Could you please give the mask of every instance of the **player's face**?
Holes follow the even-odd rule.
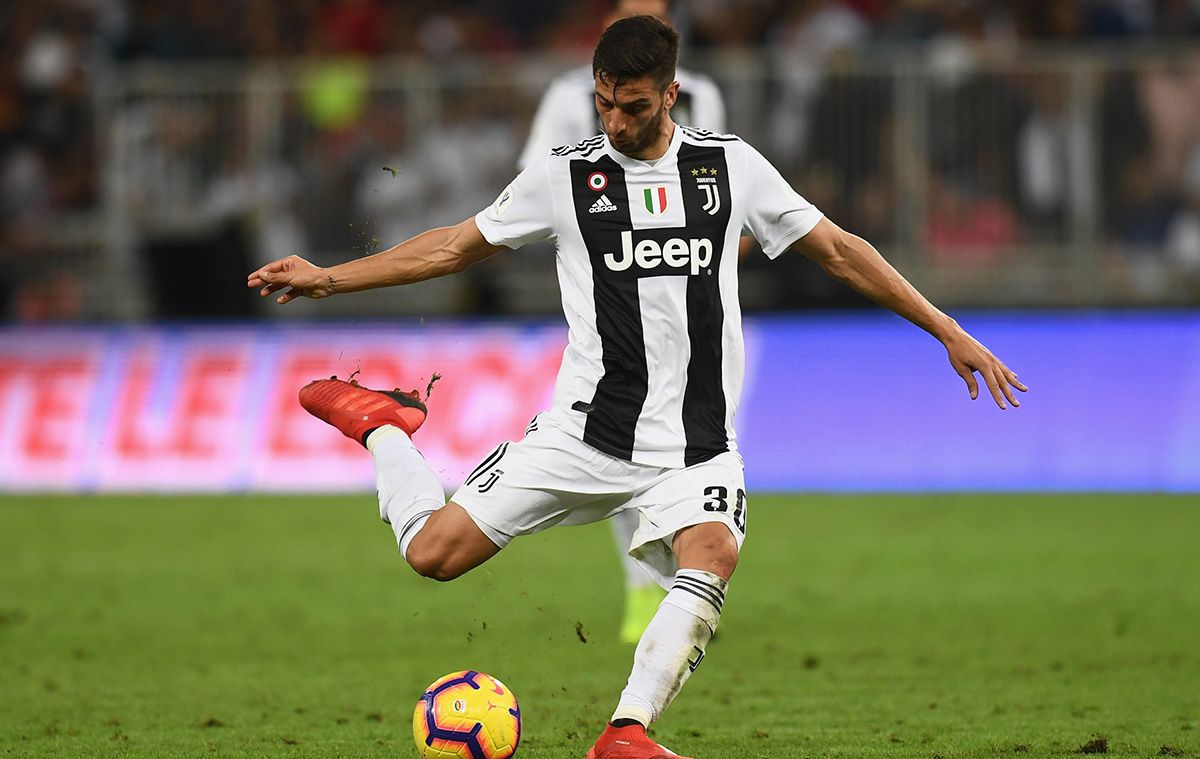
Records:
[[[648,77],[624,81],[618,88],[597,78],[595,82],[595,101],[604,131],[615,148],[623,154],[639,159],[656,158],[667,147],[671,133],[668,111],[677,97],[678,83],[672,83],[663,91]]]

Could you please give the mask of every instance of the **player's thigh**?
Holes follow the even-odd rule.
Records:
[[[733,571],[747,528],[747,502],[742,461],[736,453],[727,452],[708,461],[664,474],[644,491],[636,495],[632,503],[641,513],[641,524],[634,538],[633,556],[651,558],[658,554],[660,565],[665,555],[673,562],[674,568],[701,568],[727,577]]]

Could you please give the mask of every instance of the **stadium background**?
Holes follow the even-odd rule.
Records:
[[[243,289],[248,270],[290,252],[332,264],[475,213],[508,182],[539,95],[556,73],[587,61],[606,2],[366,0],[19,0],[0,4],[0,749],[19,755],[392,755],[406,749],[407,703],[435,676],[470,665],[491,670],[519,691],[529,721],[528,758],[582,755],[629,666],[615,639],[620,580],[604,529],[551,531],[446,588],[404,574],[373,514],[369,459],[299,410],[294,391],[309,377],[361,370],[363,382],[423,387],[440,372],[421,446],[450,487],[499,440],[518,436],[546,399],[564,337],[550,250],[502,254],[463,275],[408,288],[277,307]],[[752,501],[751,535],[718,647],[659,728],[664,743],[704,757],[1069,755],[1200,756],[1196,535],[1200,534],[1200,9],[1196,0],[696,0],[674,3],[688,66],[711,74],[726,96],[729,128],[759,147],[818,208],[875,243],[917,286],[999,354],[1033,388],[1016,411],[970,401],[934,340],[838,287],[798,255],[743,260],[749,383],[739,423]]]
[[[0,332],[1,482],[21,489],[370,489],[370,468],[321,457],[322,445],[282,452],[260,431],[283,413],[291,438],[322,439],[319,423],[289,414],[291,387],[308,374],[345,374],[362,365],[367,382],[424,384],[434,371],[446,377],[427,443],[450,485],[498,439],[515,436],[546,400],[562,329],[550,250],[537,248],[497,257],[463,275],[404,289],[277,307],[241,287],[247,270],[290,252],[327,264],[381,249],[433,225],[454,223],[488,204],[509,179],[538,97],[555,73],[586,60],[608,4],[538,2],[147,2],[58,0],[5,6],[0,76]],[[752,366],[741,422],[752,488],[1200,488],[1200,332],[1192,309],[1200,300],[1200,63],[1196,2],[1113,1],[987,2],[679,2],[674,14],[688,44],[683,62],[712,75],[726,95],[730,129],[756,144],[829,217],[870,239],[935,302],[952,311],[1037,388],[1019,416],[967,404],[934,344],[879,315],[834,315],[867,305],[798,256],[745,258],[741,277]],[[1004,471],[983,475],[970,466],[999,441],[1012,453]],[[797,394],[786,425],[767,411]],[[305,330],[298,324],[332,320],[346,330]],[[384,352],[404,364],[373,368]],[[977,443],[960,443],[964,429],[978,430]]]

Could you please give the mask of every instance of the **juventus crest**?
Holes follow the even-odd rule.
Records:
[[[710,215],[716,215],[721,209],[721,197],[716,175],[719,171],[715,168],[702,167],[691,170],[697,184],[697,188],[705,194],[705,203],[701,208]]]

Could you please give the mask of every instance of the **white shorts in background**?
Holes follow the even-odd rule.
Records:
[[[535,425],[522,441],[502,443],[470,474],[451,500],[463,507],[483,532],[497,545],[504,548],[514,537],[535,533],[556,525],[578,525],[599,521],[625,509],[637,509],[641,519],[628,552],[647,569],[660,585],[669,589],[677,567],[670,544],[676,532],[686,527],[707,522],[721,522],[729,528],[740,550],[746,531],[746,501],[742,460],[736,452],[726,452],[700,464],[682,468],[663,468],[627,462],[599,451],[544,421],[540,428]]]

